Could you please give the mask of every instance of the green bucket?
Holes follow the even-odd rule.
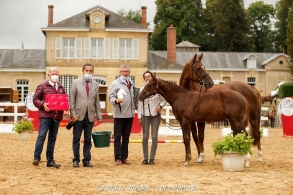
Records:
[[[93,132],[92,135],[93,141],[96,148],[100,148],[109,147],[110,145],[111,131],[102,131],[100,132]]]

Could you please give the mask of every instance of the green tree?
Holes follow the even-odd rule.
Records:
[[[250,4],[248,8],[248,19],[250,26],[250,30],[253,40],[254,44],[254,48],[253,51],[256,52],[275,52],[274,45],[275,35],[274,37],[275,32],[272,29],[272,23],[271,19],[273,18],[275,14],[275,10],[273,5],[266,4],[265,5],[263,1],[257,1],[257,2]]]
[[[288,17],[289,10],[292,6],[293,2],[292,0],[279,0],[276,5],[276,16],[278,20],[275,24],[276,30],[277,28],[276,45],[277,51],[282,52],[287,54],[287,45],[286,41],[287,35]]]
[[[131,9],[127,12],[122,8],[123,9],[118,10],[118,14],[130,20],[139,24],[141,24],[141,20],[142,16],[141,10],[137,10],[135,11]],[[148,21],[147,23],[147,27],[149,27],[150,23]]]
[[[249,36],[249,26],[246,14],[244,7],[243,0],[215,0],[207,2],[207,8],[206,13],[208,13],[212,27],[213,32],[211,34],[214,40],[216,51],[245,52],[252,51],[252,40]]]
[[[207,34],[205,30],[204,25],[202,21],[202,5],[201,0],[157,0],[156,3],[157,7],[157,11],[155,16],[154,21],[155,26],[154,31],[151,37],[151,49],[158,50],[166,50],[167,36],[167,29],[172,23],[176,29],[177,43],[184,41],[188,41],[195,44],[202,46],[202,50],[207,44]]]
[[[288,66],[290,70],[291,77],[293,80],[293,5],[292,5],[288,12],[288,26],[287,31],[286,44],[288,45],[287,50],[288,48],[288,53],[287,53],[291,58],[290,62]]]

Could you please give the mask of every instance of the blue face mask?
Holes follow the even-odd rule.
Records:
[[[125,82],[128,78],[129,77],[125,77],[121,75],[121,77],[120,75],[121,80]]]

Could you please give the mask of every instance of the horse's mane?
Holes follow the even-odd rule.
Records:
[[[178,85],[174,82],[167,81],[160,78],[157,78],[160,80],[166,83],[171,84],[184,90],[186,91],[188,90],[184,88],[179,85]]]
[[[189,69],[190,65],[190,61],[188,61],[184,67],[181,74],[179,82],[180,87],[183,83],[183,80],[186,73]]]

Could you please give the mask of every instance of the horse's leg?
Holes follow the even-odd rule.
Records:
[[[188,123],[182,127],[181,125],[182,130],[184,143],[185,147],[186,155],[185,161],[183,165],[188,166],[191,159],[191,155],[190,140],[190,129],[191,125],[192,124]]]
[[[196,162],[197,163],[203,163],[204,153],[204,142],[203,144],[204,140],[205,126],[205,122],[197,122],[198,132],[198,140],[199,150],[200,148],[199,156]]]
[[[191,130],[193,139],[197,149],[198,158],[200,153],[200,148],[198,140],[198,130],[197,132],[196,122],[191,122]]]
[[[262,156],[260,140],[260,117],[259,119],[255,116],[251,116],[250,120],[250,124],[252,133],[252,137],[254,138],[254,143],[253,143],[256,147],[257,145],[258,151],[258,161],[261,162],[262,160]]]

